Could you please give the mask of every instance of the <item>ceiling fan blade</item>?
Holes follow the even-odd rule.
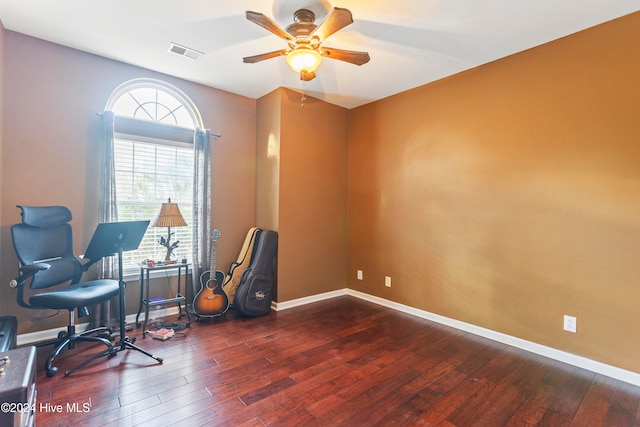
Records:
[[[261,54],[247,57],[244,57],[243,60],[244,63],[254,63],[262,61],[268,59],[285,55],[290,51],[286,49],[282,49],[284,50],[280,50]]]
[[[289,42],[295,42],[296,38],[289,33],[272,20],[262,13],[250,11],[246,11],[246,18],[250,21],[266,29],[279,37],[284,39]]]
[[[362,65],[370,61],[370,57],[367,52],[351,51],[332,48],[326,47],[321,47],[319,50],[321,55],[325,57],[347,62],[357,65]]]
[[[347,9],[343,8],[334,7],[323,21],[312,32],[309,36],[309,40],[313,43],[319,44],[327,38],[339,30],[353,23],[352,13]]]

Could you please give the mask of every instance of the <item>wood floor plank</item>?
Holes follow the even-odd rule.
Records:
[[[488,386],[485,379],[480,380],[467,378],[455,387],[451,392],[447,393],[443,396],[427,388],[416,395],[410,402],[411,406],[403,408],[387,417],[386,421],[391,422],[398,418],[407,418],[418,424],[435,425],[442,423],[451,415],[468,403],[469,397],[475,395],[480,390]]]
[[[284,391],[270,397],[268,402],[260,402],[250,407],[259,417],[261,421],[268,425],[281,424],[290,418],[290,414],[302,414],[311,415],[306,408],[315,402],[335,393],[339,390],[338,386],[331,382],[326,382],[318,384],[299,384]]]
[[[595,374],[578,368],[576,368],[569,379],[559,390],[557,397],[551,405],[549,409],[567,418],[572,419],[581,405],[586,394],[594,380]]]
[[[353,426],[424,425],[457,426],[638,426],[640,419],[640,388],[477,336],[351,297],[340,297],[249,319],[230,311],[224,320],[194,322],[169,341],[142,338],[139,328],[129,334],[141,348],[165,358],[161,365],[140,352],[129,350],[98,360],[67,378],[61,374],[101,348],[83,344],[72,350],[65,350],[56,361],[60,371],[54,378],[47,378],[42,367],[50,348],[38,348],[37,401],[51,405],[90,403],[90,411],[83,413],[36,411],[38,426],[90,425],[95,426],[154,426],[179,425],[202,426]]]
[[[320,400],[307,407],[308,411],[317,418],[323,420],[331,420],[331,422],[336,424],[345,423],[349,425],[367,425],[358,419],[352,419],[353,416],[357,417],[362,410],[368,407],[382,405],[386,404],[385,398],[398,388],[415,378],[419,373],[410,369],[398,370],[392,369],[383,376],[384,380],[374,387],[364,382],[344,389],[329,398]]]
[[[297,383],[290,378],[283,378],[283,379],[273,382],[261,387],[252,390],[239,396],[238,397],[245,406],[251,405],[270,396],[295,385]]]
[[[189,413],[180,420],[175,422],[175,425],[196,426],[225,426],[248,425],[256,425],[257,416],[254,411],[249,410],[237,399],[231,399],[218,404],[212,403],[208,406],[186,408]]]
[[[408,399],[406,395],[403,395],[394,390],[382,398],[363,407],[356,407],[346,414],[347,416],[340,420],[336,420],[336,423],[347,426],[370,426],[378,424],[388,415],[406,403]]]
[[[577,426],[602,425],[609,408],[616,381],[602,375],[596,375],[589,388],[572,421],[572,425]]]
[[[488,426],[505,425],[512,417],[526,400],[528,397],[528,393],[516,385],[511,384],[502,391],[499,398],[494,400],[487,410],[480,414],[474,422],[474,425],[481,426]]]
[[[509,348],[501,352],[485,365],[473,374],[475,378],[482,378],[486,380],[487,386],[480,389],[468,399],[467,403],[447,419],[457,425],[472,425],[483,413],[491,408],[493,404],[501,398],[518,378],[518,372],[526,368],[529,361],[523,351],[516,349]]]
[[[543,384],[531,391],[526,400],[513,414],[511,418],[505,423],[505,426],[514,427],[519,426],[538,425],[545,415],[548,407],[551,405],[557,393],[557,389],[547,384]]]
[[[624,383],[618,381],[612,395],[608,411],[602,425],[613,426],[623,426],[627,425],[638,424],[637,416],[639,408],[639,401],[640,397],[637,392],[637,387]]]

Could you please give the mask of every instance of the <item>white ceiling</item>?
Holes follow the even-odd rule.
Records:
[[[550,41],[639,10],[640,0],[333,0],[330,6],[326,0],[274,0],[202,0],[0,0],[0,17],[6,29],[249,97],[258,98],[279,87],[287,87],[344,107],[351,108],[407,90]],[[318,78],[304,84],[288,67],[283,56],[255,64],[243,64],[242,57],[286,48],[285,42],[262,28],[246,20],[243,13],[247,10],[262,12],[284,27],[291,23],[293,11],[305,7],[321,11],[329,6],[345,7],[353,13],[354,23],[328,38],[322,46],[370,52],[371,61],[361,67],[325,58],[317,71]],[[194,61],[168,52],[171,41],[205,53],[200,59]]]

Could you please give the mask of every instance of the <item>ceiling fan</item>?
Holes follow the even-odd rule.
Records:
[[[300,73],[300,80],[309,81],[316,77],[315,70],[319,66],[322,57],[330,58],[351,63],[357,65],[362,65],[368,62],[370,58],[367,52],[350,51],[321,46],[325,39],[353,22],[352,14],[348,9],[334,7],[319,25],[314,24],[315,14],[307,9],[297,10],[294,14],[294,22],[284,29],[262,13],[250,11],[246,11],[246,18],[250,21],[259,25],[286,41],[289,47],[285,49],[242,58],[244,63],[253,63],[280,56],[286,56],[287,62],[293,70]]]

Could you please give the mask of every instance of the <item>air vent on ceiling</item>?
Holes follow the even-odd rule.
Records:
[[[172,42],[169,47],[168,51],[175,54],[189,58],[195,60],[199,59],[203,54],[203,53],[187,47],[183,46],[177,44]]]

